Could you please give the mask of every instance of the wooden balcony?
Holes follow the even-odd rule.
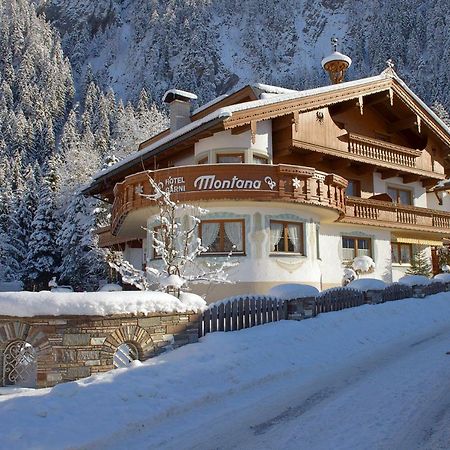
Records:
[[[370,199],[364,199],[357,197],[348,197],[346,200],[346,213],[340,222],[404,230],[433,233],[434,234],[450,236],[450,213],[448,212],[417,207]]]
[[[148,177],[150,176],[165,190],[170,190],[172,200],[190,203],[217,200],[277,201],[310,205],[326,208],[332,212],[333,220],[345,214],[345,189],[348,181],[339,176],[318,171],[313,168],[300,166],[288,165],[217,164],[211,165],[182,166],[152,171],[141,172],[128,177],[121,183],[115,184],[111,231],[113,235],[117,235],[127,215],[139,209],[155,206],[155,202],[146,198],[145,194],[152,194]]]
[[[416,167],[416,158],[421,155],[421,151],[383,141],[352,133],[348,133],[348,149],[349,153],[371,159],[405,167],[414,168]]]
[[[433,184],[438,180],[445,179],[445,174],[438,173],[431,170],[431,164],[429,168],[421,167],[417,160],[422,154],[421,150],[410,148],[354,133],[349,133],[341,138],[347,144],[337,148],[326,147],[319,145],[294,139],[292,143],[293,148],[297,149],[301,153],[308,155],[306,160],[309,160],[313,162],[324,158],[328,160],[336,159],[341,166],[345,160],[350,164],[367,164],[367,167],[381,172],[383,178],[395,176],[407,177],[409,181],[421,181],[427,184]]]

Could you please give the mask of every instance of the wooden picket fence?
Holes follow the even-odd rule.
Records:
[[[212,305],[203,312],[199,327],[198,336],[202,337],[209,333],[219,331],[235,331],[281,320],[287,320],[288,316],[292,319],[296,320],[309,317],[314,317],[319,314],[351,308],[363,305],[370,301],[365,296],[363,292],[348,288],[332,288],[322,292],[316,297],[302,299],[284,300],[268,296],[240,297]],[[382,302],[393,301],[413,297],[413,288],[397,283],[393,283],[382,291]],[[436,282],[423,287],[422,291],[426,296],[446,291],[446,284]],[[301,303],[300,312],[296,303]]]
[[[398,283],[394,283],[384,289],[382,295],[383,302],[394,301],[411,297],[413,296],[413,289],[409,286],[402,284]]]
[[[199,327],[199,338],[209,333],[219,331],[234,331],[252,327],[263,324],[287,319],[287,302],[279,299],[265,296],[259,297],[244,297],[226,301],[217,305],[215,304],[203,312]]]
[[[446,286],[444,283],[438,282],[433,282],[428,285],[427,285],[422,288],[422,292],[425,296],[432,295],[442,292],[446,291]]]
[[[316,299],[315,306],[315,315],[323,313],[345,309],[363,305],[366,301],[363,293],[354,289],[344,288],[333,288],[322,292]]]

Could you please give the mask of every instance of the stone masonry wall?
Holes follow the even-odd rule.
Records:
[[[143,315],[81,316],[34,317],[27,318],[0,316],[0,386],[3,382],[3,353],[7,346],[15,340],[22,340],[32,345],[36,352],[37,370],[37,387],[49,387],[61,382],[70,381],[113,369],[113,356],[118,346],[124,343],[131,343],[137,348],[141,362],[170,348],[176,348],[198,340],[198,326],[200,315],[192,313],[181,313],[165,314],[159,313]]]

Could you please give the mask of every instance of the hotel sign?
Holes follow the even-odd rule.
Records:
[[[199,175],[193,182],[193,189],[189,189],[192,191],[207,191],[236,190],[274,190],[278,183],[269,176],[263,176],[257,179],[251,179],[241,178],[235,175],[234,176],[222,179],[217,177],[217,175],[209,175]],[[169,177],[157,183],[162,190],[172,193],[186,192],[186,183],[184,175],[177,177]]]

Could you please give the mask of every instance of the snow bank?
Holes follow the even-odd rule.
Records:
[[[412,287],[415,286],[423,286],[428,285],[432,283],[432,280],[422,275],[405,275],[398,280],[398,283],[407,285]]]
[[[310,297],[315,297],[319,294],[319,290],[315,287],[309,285],[299,284],[281,284],[271,288],[268,293],[268,295],[288,300],[291,299]]]
[[[203,310],[206,306],[206,302],[200,297],[193,294],[183,294],[180,299],[165,293],[148,291],[144,292],[138,291],[108,292],[58,293],[48,291],[34,292],[24,292],[17,293],[0,293],[0,315],[26,317],[42,315],[105,315],[131,313],[181,312]]]
[[[262,408],[269,409],[269,418],[288,410],[271,405],[270,399],[278,399],[283,392],[290,398],[303,392],[306,400],[293,399],[293,414],[281,415],[285,427],[298,420],[297,411],[306,406],[306,413],[325,398],[324,409],[328,406],[327,390],[317,393],[322,378],[334,379],[340,374],[345,390],[350,385],[345,370],[357,366],[359,377],[365,372],[372,372],[376,366],[371,358],[385,358],[394,350],[401,353],[412,348],[411,344],[449,329],[450,303],[448,293],[441,293],[424,300],[414,299],[356,308],[321,315],[311,321],[282,321],[235,332],[209,334],[199,342],[149,360],[130,369],[120,369],[49,389],[0,396],[1,447],[18,450],[36,448],[49,450],[67,448],[196,448],[195,439],[204,439],[204,434],[196,429],[209,430],[226,422],[236,426],[242,415],[258,414]],[[338,448],[390,448],[388,441],[381,445],[362,445],[374,431],[374,421],[370,423],[359,445],[342,445]],[[341,422],[337,412],[337,424],[342,428],[340,438],[354,436]],[[184,440],[181,446],[171,440],[177,435]],[[268,432],[259,437],[270,440],[272,429]],[[311,414],[315,423],[320,415],[317,410]],[[381,409],[376,411],[379,421],[384,415]],[[289,448],[299,448],[297,439]],[[355,427],[361,426],[359,421],[352,418]],[[224,442],[215,444],[221,448],[228,446]],[[402,414],[396,414],[388,419],[398,419]],[[262,423],[263,419],[256,418],[254,424]],[[184,431],[184,426],[195,431]],[[321,448],[332,448],[331,444]]]
[[[388,285],[383,281],[378,279],[370,278],[365,278],[363,279],[358,279],[353,281],[345,287],[350,288],[360,291],[379,290],[384,290]]]
[[[446,283],[450,283],[450,273],[441,273],[434,276],[433,281],[438,281]]]
[[[118,284],[112,283],[107,283],[98,289],[99,292],[118,292],[124,290],[121,288],[123,287]]]

